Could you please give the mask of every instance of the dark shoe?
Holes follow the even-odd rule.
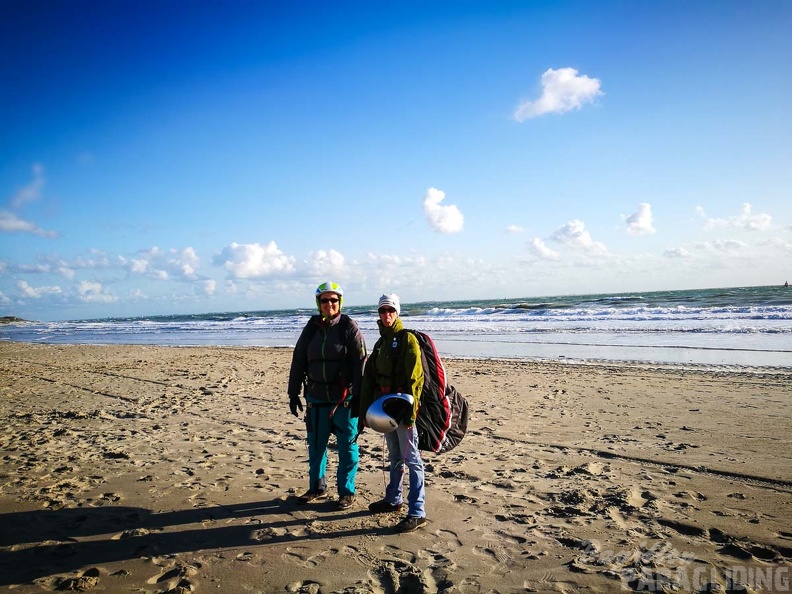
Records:
[[[347,509],[351,507],[354,503],[356,498],[355,495],[344,495],[339,498],[338,503],[338,508],[344,510],[342,509]]]
[[[396,512],[400,510],[403,504],[391,504],[383,499],[370,504],[368,508],[371,513],[376,514],[385,513]]]
[[[310,490],[305,493],[297,498],[299,503],[304,504],[310,503],[326,496],[326,490]]]
[[[401,533],[405,533],[414,531],[418,528],[425,525],[427,523],[427,519],[424,517],[412,517],[408,516],[399,522],[395,528],[395,531]]]

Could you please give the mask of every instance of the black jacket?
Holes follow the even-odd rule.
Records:
[[[308,402],[319,403],[339,403],[359,395],[366,354],[365,342],[356,322],[343,313],[325,322],[319,314],[312,316],[297,341],[293,354],[288,385],[288,393],[290,397],[299,396],[306,381],[305,397]]]

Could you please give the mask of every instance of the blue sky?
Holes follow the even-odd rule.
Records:
[[[780,284],[792,277],[792,3],[729,1],[522,2],[492,1],[319,2],[11,0],[0,5],[0,314],[43,320],[311,307],[314,287],[325,279],[342,283],[348,304],[373,304],[382,292],[397,292],[405,302]]]

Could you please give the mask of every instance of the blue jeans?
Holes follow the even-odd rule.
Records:
[[[409,517],[425,517],[425,478],[423,462],[418,447],[418,435],[415,426],[407,428],[400,424],[395,431],[385,434],[385,438],[388,450],[390,467],[390,479],[386,489],[385,500],[391,504],[395,505],[403,503],[402,490],[402,484],[406,465],[409,472],[409,488],[407,500]]]
[[[309,403],[306,412],[306,422],[309,457],[309,489],[326,489],[327,448],[331,432],[336,435],[339,459],[337,473],[338,496],[355,495],[355,483],[359,457],[358,446],[354,441],[357,433],[357,419],[351,417],[350,407],[338,406],[332,416],[333,406],[318,406]]]

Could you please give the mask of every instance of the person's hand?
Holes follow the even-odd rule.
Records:
[[[289,406],[291,412],[295,417],[299,417],[298,411],[303,412],[303,405],[301,400],[299,396],[290,396]]]

